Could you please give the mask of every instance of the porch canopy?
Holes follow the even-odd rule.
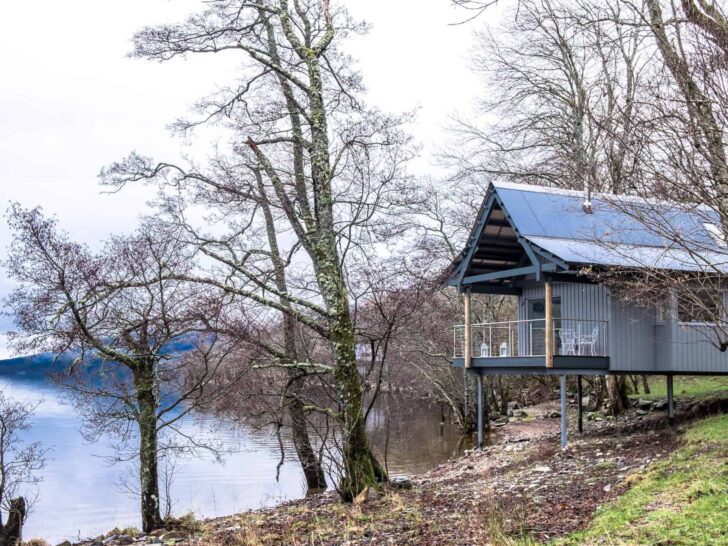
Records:
[[[618,267],[631,269],[654,268],[685,271],[728,273],[728,250],[718,214],[708,207],[653,201],[631,196],[599,195],[593,197],[590,211],[585,211],[583,192],[531,185],[498,182],[490,184],[465,247],[450,267],[447,284],[462,291],[497,294],[520,294],[519,283],[524,280],[541,280],[544,275],[555,280],[575,281],[584,267]]]

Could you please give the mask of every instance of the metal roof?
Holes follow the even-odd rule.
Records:
[[[720,219],[716,211],[706,206],[694,206],[621,195],[592,195],[592,214],[583,211],[584,196],[582,192],[530,185],[500,182],[490,184],[477,221],[469,238],[467,247],[453,265],[455,272],[465,275],[460,269],[465,265],[470,271],[472,264],[463,264],[463,260],[467,260],[471,247],[478,249],[489,244],[491,231],[488,227],[490,208],[485,204],[496,202],[502,207],[517,236],[565,263],[574,265],[617,266],[633,268],[655,268],[691,271],[717,271],[728,272],[728,249],[722,235]],[[481,223],[486,226],[482,233],[477,229]]]

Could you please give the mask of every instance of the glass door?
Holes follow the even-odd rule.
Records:
[[[530,336],[529,343],[529,355],[545,355],[545,298],[536,299],[528,300],[528,315],[529,325]],[[559,297],[552,297],[552,313],[555,343],[554,348],[554,354],[559,354],[561,341],[558,335],[561,327],[561,302]]]

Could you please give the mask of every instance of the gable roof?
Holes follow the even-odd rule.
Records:
[[[583,211],[583,192],[514,183],[497,182],[490,185],[465,249],[453,264],[450,284],[462,285],[464,279],[473,279],[472,265],[478,248],[487,248],[492,240],[493,230],[488,228],[494,210],[502,212],[509,222],[515,237],[527,254],[530,250],[537,254],[539,264],[556,264],[555,270],[574,270],[586,266],[611,266],[635,268],[654,268],[691,271],[728,271],[728,249],[721,237],[719,215],[706,206],[689,208],[669,202],[652,201],[631,196],[597,195],[592,197],[592,214]]]

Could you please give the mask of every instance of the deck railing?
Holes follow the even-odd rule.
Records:
[[[545,356],[545,319],[511,321],[475,324],[471,326],[472,353],[473,358],[485,357],[489,358],[510,357]],[[608,322],[599,320],[577,319],[561,319],[554,319],[553,336],[554,355],[573,356],[608,356]],[[465,325],[459,325],[454,327],[454,358],[463,358],[465,351]]]

